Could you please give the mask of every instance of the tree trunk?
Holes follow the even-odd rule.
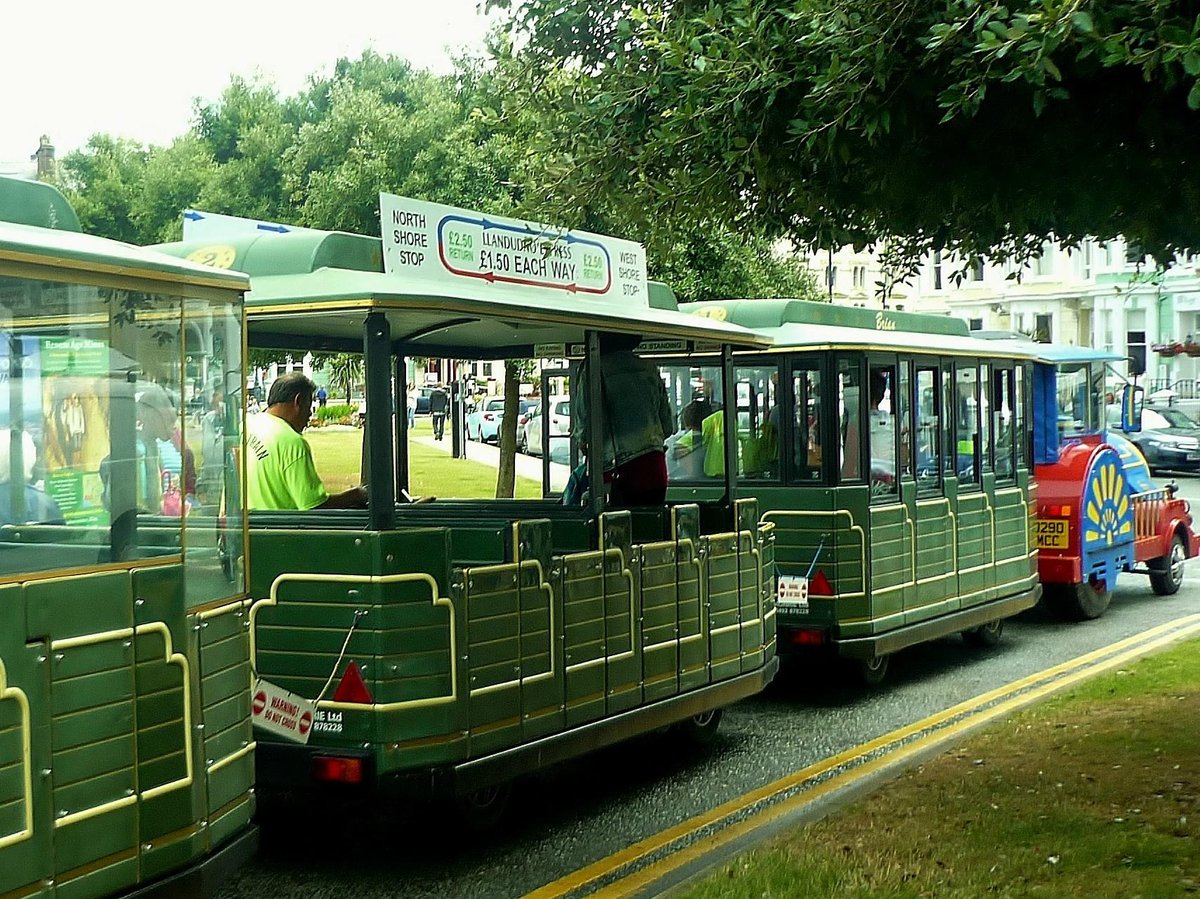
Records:
[[[496,494],[496,498],[513,498],[515,489],[515,468],[516,442],[515,438],[519,408],[520,368],[515,360],[505,360],[504,410],[500,428],[498,476]]]

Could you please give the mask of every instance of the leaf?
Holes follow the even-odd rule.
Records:
[[[1072,23],[1076,30],[1087,35],[1095,32],[1094,22],[1090,14],[1082,9],[1074,13],[1072,17]]]
[[[1194,83],[1189,93],[1187,99],[1187,104],[1190,110],[1200,110],[1200,82]]]
[[[1041,62],[1044,70],[1053,78],[1058,81],[1062,81],[1062,75],[1057,66],[1050,57],[1044,57]]]
[[[1185,71],[1188,75],[1195,76],[1200,75],[1200,53],[1194,50],[1190,50],[1182,57],[1182,63]]]

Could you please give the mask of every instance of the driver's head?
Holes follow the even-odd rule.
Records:
[[[267,400],[268,412],[284,420],[298,433],[303,431],[311,417],[313,397],[316,391],[314,383],[301,372],[289,372],[280,376],[272,383]]]

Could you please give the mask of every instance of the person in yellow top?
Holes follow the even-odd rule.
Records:
[[[256,510],[296,510],[366,508],[367,494],[364,487],[359,486],[331,496],[326,491],[315,468],[310,447],[302,434],[311,416],[313,400],[316,390],[314,383],[299,372],[289,372],[276,379],[269,390],[266,410],[250,416],[247,431],[247,495],[249,507]]]

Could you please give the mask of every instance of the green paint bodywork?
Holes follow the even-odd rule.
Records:
[[[339,731],[316,729],[303,752],[310,754],[368,751],[377,783],[476,760],[750,671],[767,669],[774,659],[773,583],[763,561],[769,557],[755,502],[748,499],[724,533],[701,534],[697,506],[605,513],[597,523],[553,502],[516,501],[522,514],[506,514],[503,503],[450,502],[399,508],[400,524],[395,531],[285,527],[285,513],[252,516],[251,541],[254,642],[258,676],[319,703],[324,716],[340,715]],[[331,700],[339,679],[351,659],[361,668],[375,704],[358,706]],[[304,783],[309,773],[302,765],[293,775],[263,766],[259,780],[267,785]],[[259,747],[277,742],[260,731]]]
[[[167,526],[161,516],[142,516],[140,562],[113,562],[107,528],[33,523],[0,528],[0,896],[94,897],[129,892],[199,865],[216,851],[252,843],[254,755],[250,720],[248,606],[239,587],[229,583],[189,602],[184,585],[187,552],[180,518]],[[221,272],[129,246],[78,234],[78,221],[60,196],[45,186],[0,180],[0,277],[68,285],[103,283],[128,291],[153,289],[166,297],[202,297],[234,305],[249,281],[239,273]],[[84,319],[115,315],[100,301],[85,309],[85,298],[97,292],[82,289],[72,314]],[[159,319],[181,331],[177,300],[173,320]],[[20,321],[5,326],[20,334]]]

